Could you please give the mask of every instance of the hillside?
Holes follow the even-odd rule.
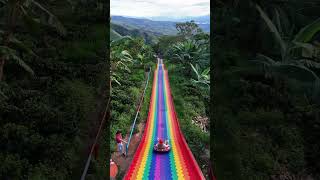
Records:
[[[122,37],[120,34],[111,28],[110,29],[110,39],[111,41],[116,40]]]
[[[131,18],[127,17],[117,16],[112,16],[111,18],[111,22],[117,24],[121,25],[128,28],[145,29],[143,30],[151,31],[157,33],[163,34],[170,35],[176,34],[175,23],[176,22],[162,21],[154,21],[146,19]]]
[[[114,40],[122,36],[143,37],[145,41],[148,44],[153,44],[157,42],[157,36],[158,36],[161,34],[148,31],[145,31],[141,29],[131,27],[113,23],[111,23],[110,26],[111,27],[110,32],[110,40]]]

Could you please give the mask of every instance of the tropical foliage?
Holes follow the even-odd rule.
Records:
[[[79,178],[91,139],[89,138],[100,119],[94,116],[96,109],[103,109],[105,98],[107,98],[106,85],[101,83],[106,81],[107,64],[104,57],[105,53],[105,43],[106,31],[104,18],[99,17],[104,9],[96,9],[96,2],[88,1],[84,4],[73,1],[72,6],[66,2],[25,0],[1,0],[0,5],[1,11],[0,22],[1,26],[0,35],[0,70],[1,74],[0,91],[0,158],[1,162],[0,171],[0,179],[75,179]],[[88,11],[92,12],[93,19],[86,18]]]
[[[313,141],[319,137],[317,125],[319,121],[317,114],[319,110],[319,70],[317,65],[319,61],[319,14],[319,1],[305,1],[297,0],[295,1],[228,1],[224,2],[214,1],[215,10],[212,15],[212,21],[216,23],[213,30],[214,38],[213,55],[214,79],[213,94],[214,104],[211,110],[214,117],[211,126],[215,131],[212,132],[212,149],[211,154],[214,166],[214,171],[217,179],[261,179],[265,180],[274,179],[280,180],[291,179],[304,179],[308,178],[319,179],[319,164],[316,159],[320,157],[318,152],[319,144]]]
[[[207,68],[201,72],[200,71],[199,65],[197,63],[196,66],[194,66],[191,64],[190,64],[192,68],[192,69],[197,76],[197,80],[192,79],[193,82],[197,83],[201,83],[207,85],[209,88],[210,86],[210,67]]]
[[[204,130],[200,124],[195,123],[199,119],[206,119],[209,115],[209,111],[210,67],[210,61],[209,63],[210,53],[209,41],[210,36],[202,31],[192,20],[191,22],[181,23],[177,24],[177,30],[180,33],[175,36],[165,36],[159,38],[159,43],[155,46],[156,50],[162,54],[164,58],[164,62],[168,67],[170,84],[173,96],[175,106],[184,136],[186,137],[189,146],[201,168],[204,174],[207,175],[209,156],[209,148],[208,144],[209,140],[209,120],[201,123],[205,126]],[[199,152],[203,152],[202,155],[195,155]]]
[[[281,58],[280,60],[275,60],[270,57],[263,55],[259,54],[260,60],[257,62],[261,62],[264,65],[270,67],[267,69],[272,71],[271,73],[269,70],[268,74],[272,74],[272,72],[279,73],[283,76],[286,75],[292,78],[299,79],[302,77],[306,80],[308,78],[316,85],[320,83],[319,80],[320,80],[316,73],[308,67],[316,67],[317,61],[311,61],[314,58],[308,59],[302,55],[303,50],[307,51],[312,58],[315,54],[313,53],[316,48],[310,43],[308,43],[316,32],[320,30],[320,18],[300,30],[292,41],[284,41],[275,25],[271,20],[260,7],[261,6],[256,5],[256,7],[262,17],[270,30],[274,35],[276,40],[279,44],[280,48]],[[277,24],[281,25],[280,19]],[[296,52],[299,50],[300,54]]]
[[[4,43],[0,46],[1,50],[0,59],[0,81],[3,77],[3,71],[4,65],[6,61],[11,60],[19,65],[29,73],[33,75],[34,73],[32,69],[18,56],[17,50],[23,51],[26,53],[33,55],[35,55],[25,44],[14,37],[14,28],[16,27],[18,19],[23,19],[24,23],[30,26],[34,26],[40,23],[51,26],[57,29],[60,34],[64,35],[66,34],[66,30],[57,18],[53,14],[40,4],[36,1],[32,0],[16,1],[8,1],[4,0],[6,1],[1,1],[2,5],[2,10],[4,10],[7,18],[6,25],[7,29],[4,31],[0,30],[1,39],[0,41]],[[39,13],[37,17],[35,11]],[[40,16],[43,18],[38,18],[40,13]]]

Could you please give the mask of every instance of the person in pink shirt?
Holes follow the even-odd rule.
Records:
[[[122,136],[121,131],[118,130],[116,134],[115,141],[116,139],[118,151],[120,154],[121,152],[124,157],[125,155],[125,149],[123,147],[123,143],[121,142],[128,143],[122,139]]]

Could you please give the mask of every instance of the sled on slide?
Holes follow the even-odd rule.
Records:
[[[158,143],[154,145],[154,151],[157,152],[169,152],[170,150],[171,149],[169,144],[169,140],[165,140],[165,142],[163,142],[163,140],[158,138]]]

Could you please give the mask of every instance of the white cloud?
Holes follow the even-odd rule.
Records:
[[[171,17],[180,16],[197,16],[206,15],[210,13],[210,0],[110,0],[110,7],[111,15],[117,15],[132,16],[141,17],[162,16],[173,16]]]

